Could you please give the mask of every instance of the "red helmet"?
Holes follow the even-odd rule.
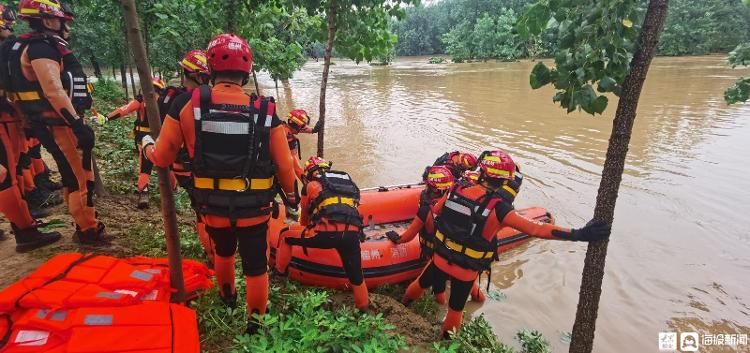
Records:
[[[471,183],[472,184],[476,184],[478,181],[481,173],[473,170],[467,170],[463,173],[462,178],[465,180]]]
[[[185,54],[185,55],[179,65],[186,71],[190,73],[209,74],[209,70],[207,62],[206,54],[203,50],[195,49],[197,50],[192,50]]]
[[[0,29],[11,29],[15,22],[16,18],[16,11],[11,8],[4,5],[0,4]]]
[[[473,154],[469,153],[459,152],[454,158],[452,158],[453,162],[465,170],[476,169],[477,165],[477,157]]]
[[[19,18],[25,19],[49,17],[60,18],[66,20],[73,19],[65,13],[62,2],[58,0],[21,0],[19,4]]]
[[[501,150],[497,150],[493,151],[486,151],[481,154],[479,158],[479,167],[481,171],[481,175],[483,178],[494,179],[506,179],[513,180],[516,166],[510,155]]]
[[[293,125],[298,129],[302,129],[310,123],[310,119],[306,111],[301,109],[293,109],[288,115],[288,121],[287,119],[288,124]]]
[[[248,73],[252,70],[253,60],[253,54],[249,45],[245,39],[234,34],[224,33],[216,36],[210,41],[206,51],[208,66],[212,72],[227,71],[240,71]]]
[[[305,162],[304,169],[304,173],[307,178],[311,178],[313,173],[323,170],[330,170],[332,163],[322,158],[316,156],[312,156]]]
[[[166,86],[165,82],[159,78],[158,77],[154,77],[153,79],[152,77],[152,83],[155,88],[159,90],[163,90]]]
[[[433,188],[441,191],[450,189],[455,183],[455,179],[451,171],[447,167],[443,166],[432,166],[428,167],[425,173],[425,183],[429,186]]]

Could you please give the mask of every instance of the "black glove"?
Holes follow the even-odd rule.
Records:
[[[601,221],[597,221],[591,220],[583,227],[579,229],[572,229],[570,233],[566,233],[560,237],[567,240],[578,241],[586,241],[586,242],[603,240],[609,238],[611,231],[611,224]],[[562,232],[554,232],[557,234]]]
[[[396,232],[391,230],[386,232],[386,236],[389,240],[395,244],[398,244],[401,238],[401,236]]]
[[[71,127],[74,134],[78,140],[78,147],[82,150],[89,150],[93,149],[95,142],[95,135],[93,129],[89,126],[84,124],[82,119],[76,119],[71,123]]]
[[[322,126],[322,121],[320,120],[319,119],[311,131],[313,133],[318,133],[320,129]]]

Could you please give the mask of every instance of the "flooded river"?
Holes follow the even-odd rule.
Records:
[[[695,57],[687,58],[659,58],[654,61],[640,103],[617,207],[607,264],[595,346],[596,352],[657,352],[658,332],[697,332],[701,334],[750,334],[750,203],[750,106],[725,106],[721,93],[743,71],[728,69],[721,57]],[[334,161],[335,168],[350,172],[361,187],[418,181],[424,167],[445,151],[499,148],[509,151],[527,176],[515,206],[545,206],[562,225],[582,226],[592,215],[616,102],[612,102],[606,114],[596,118],[580,113],[567,114],[552,102],[552,89],[530,90],[527,77],[534,63],[493,63],[428,65],[425,58],[406,58],[384,68],[337,61],[329,79],[326,157]],[[555,352],[568,351],[562,335],[572,329],[586,244],[536,240],[503,255],[493,269],[493,284],[506,298],[466,307],[475,314],[484,313],[504,342],[512,342],[515,331],[525,328],[538,329],[549,339]],[[262,93],[275,95],[284,113],[293,107],[305,109],[317,117],[321,63],[309,62],[287,85],[275,90],[269,78],[261,76]],[[701,347],[701,352],[750,352],[750,345],[733,347]],[[302,137],[304,156],[314,153],[314,135]]]

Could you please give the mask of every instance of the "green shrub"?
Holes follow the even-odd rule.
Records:
[[[405,341],[399,336],[394,336],[389,333],[394,327],[386,322],[380,314],[374,316],[361,313],[349,307],[329,309],[329,292],[318,289],[308,289],[303,291],[284,294],[279,294],[282,298],[269,308],[269,313],[260,318],[262,326],[258,334],[251,336],[243,335],[235,337],[235,348],[231,351],[235,353],[264,352],[378,352],[396,352],[405,347]]]

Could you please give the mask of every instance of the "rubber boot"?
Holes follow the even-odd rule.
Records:
[[[57,242],[61,238],[61,234],[58,232],[40,232],[37,225],[22,230],[17,228],[14,224],[11,224],[16,240],[16,252],[23,253]]]
[[[282,239],[280,240],[279,245],[276,252],[275,261],[275,269],[280,275],[285,276],[288,274],[288,268],[291,261],[292,255],[292,246],[286,242],[286,238],[282,234]]]
[[[61,189],[62,185],[51,180],[49,172],[48,171],[43,173],[39,174],[34,177],[34,183],[39,187],[47,189],[51,191],[55,191]]]
[[[463,315],[462,311],[456,311],[452,309],[449,309],[444,320],[442,327],[443,339],[450,339],[450,332],[456,332],[461,327],[462,321],[462,315]]]
[[[234,256],[225,257],[216,255],[215,258],[214,268],[215,266],[216,281],[219,286],[221,299],[228,307],[232,308],[236,307],[235,269],[235,260]]]
[[[149,208],[150,196],[148,190],[145,189],[145,190],[138,192],[138,196],[137,207],[139,209],[145,209]]]
[[[369,294],[368,289],[365,282],[364,282],[359,285],[351,285],[352,287],[353,295],[356,308],[360,310],[364,310],[368,309],[369,305]]]
[[[425,290],[424,288],[421,288],[417,279],[408,286],[402,299],[402,303],[406,306],[409,306],[413,302],[421,297],[421,296]]]
[[[261,316],[265,314],[269,295],[269,280],[268,273],[264,273],[256,276],[246,276],[247,289],[246,294],[247,310],[249,315],[248,324],[246,331],[247,334],[252,335],[256,333],[260,327],[260,322],[252,315],[257,315]]]
[[[48,209],[36,208],[35,209],[29,208],[29,212],[34,219],[40,219],[48,217],[51,213]]]
[[[470,293],[471,301],[475,302],[482,303],[486,300],[486,296],[485,295],[479,286],[478,282],[475,281],[472,288]]]
[[[447,302],[447,296],[445,292],[441,292],[439,293],[435,293],[434,296],[436,302],[440,305],[445,305]]]
[[[27,200],[30,209],[37,209],[39,208],[55,206],[60,204],[64,201],[60,194],[40,186],[36,186],[31,192],[26,193],[25,198]]]
[[[76,230],[73,236],[73,241],[82,245],[95,246],[106,246],[111,244],[111,240],[106,234],[105,229],[105,225],[99,221],[96,228],[94,228],[83,231],[76,225]]]

